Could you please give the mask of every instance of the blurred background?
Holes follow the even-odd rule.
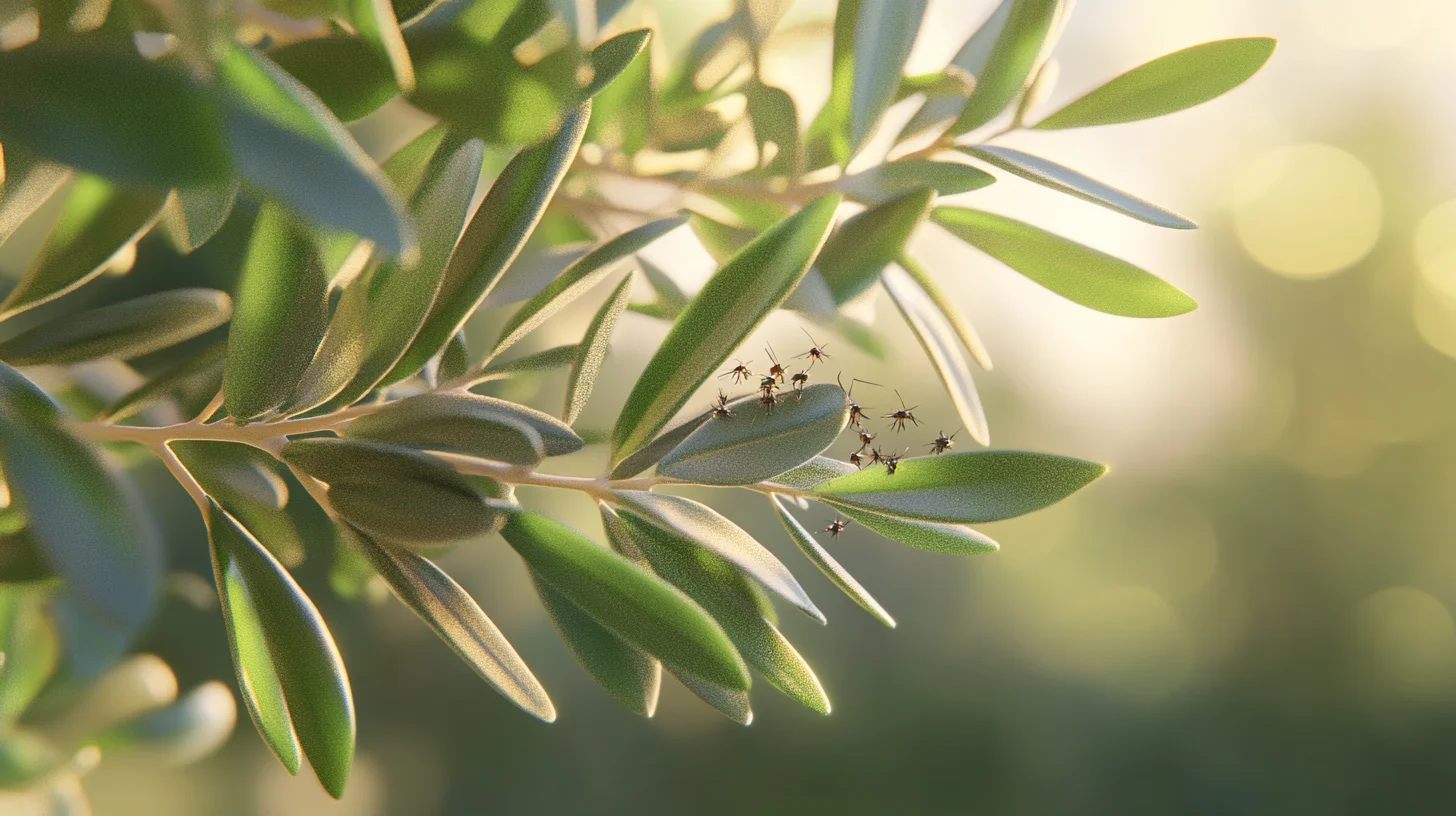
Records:
[[[1047,111],[1148,58],[1228,36],[1275,35],[1281,45],[1266,70],[1227,97],[1175,116],[1119,127],[1011,135],[1001,142],[1050,158],[1186,215],[1203,225],[1197,233],[1160,230],[1008,176],[965,200],[1049,228],[1146,267],[1194,295],[1201,308],[1183,317],[1146,322],[1102,315],[1066,302],[929,226],[913,248],[979,328],[997,365],[978,378],[996,446],[1047,450],[1110,463],[1111,475],[1050,511],[986,527],[1002,552],[969,560],[906,549],[852,527],[833,550],[900,623],[884,629],[799,559],[760,497],[717,490],[712,502],[783,555],[830,618],[828,627],[786,615],[785,631],[819,672],[836,710],[823,719],[758,683],[752,726],[732,725],[668,679],[656,717],[643,721],[616,705],[575,664],[536,599],[522,565],[498,538],[457,548],[443,562],[510,637],[554,696],[561,719],[545,727],[498,697],[400,604],[343,602],[324,589],[323,567],[303,569],[350,667],[359,713],[359,758],[346,798],[333,803],[307,774],[291,779],[244,720],[219,755],[181,771],[120,756],[85,779],[97,814],[781,813],[1450,813],[1456,806],[1448,765],[1456,743],[1456,150],[1456,4],[1442,0],[1080,0],[1056,53],[1062,72]],[[879,361],[831,338],[832,370],[898,387],[930,430],[957,425],[950,403],[911,334],[882,295],[863,314],[891,339],[891,355]],[[772,50],[764,69],[811,116],[828,93],[831,1],[799,0],[781,26],[801,32]],[[183,687],[232,675],[219,614],[174,600],[142,646],[173,664]],[[667,325],[628,313],[585,424],[606,427]],[[939,70],[990,9],[990,0],[932,0],[907,74]],[[652,5],[667,54],[731,10],[730,0]],[[208,575],[205,539],[182,494],[158,477],[152,490],[175,509],[177,567]],[[713,266],[685,229],[649,252],[692,290]],[[573,341],[597,299],[589,297],[535,338],[538,348]],[[768,340],[782,353],[803,344],[796,320],[778,315],[745,348],[749,358]],[[594,509],[579,496],[524,495],[598,535]],[[504,394],[550,407],[559,404],[563,375]],[[389,141],[398,118],[359,124],[360,139]],[[571,466],[595,472],[606,452],[596,446]],[[856,397],[887,412],[892,395],[871,390]],[[832,516],[817,505],[798,517],[821,528]],[[895,108],[889,131],[913,110]]]

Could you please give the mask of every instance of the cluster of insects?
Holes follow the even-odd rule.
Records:
[[[758,404],[770,412],[784,399],[779,388],[788,383],[798,399],[802,399],[802,393],[810,378],[808,372],[815,363],[831,357],[825,350],[827,343],[820,343],[804,330],[812,345],[804,354],[796,355],[794,359],[808,359],[804,369],[789,376],[770,345],[766,349],[767,356],[772,364],[767,374],[760,378],[758,388]],[[746,361],[735,359],[733,367],[719,375],[720,378],[731,377],[736,384],[750,380],[754,375],[749,366],[754,360]],[[712,406],[714,418],[722,419],[731,418],[734,414],[727,406],[728,399],[720,389],[717,401]]]

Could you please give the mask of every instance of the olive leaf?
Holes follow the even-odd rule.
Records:
[[[1059,6],[1058,0],[1014,0],[982,69],[973,73],[976,78],[975,88],[949,132],[958,136],[988,123],[1005,110],[1023,89],[1028,79],[1037,66],[1044,43],[1050,31]]]
[[[1125,73],[1072,102],[1035,125],[1035,129],[1060,129],[1131,122],[1169,114],[1195,106],[1220,96],[1251,78],[1272,56],[1277,42],[1271,38],[1255,37],[1222,40],[1196,45],[1153,60]]]
[[[806,462],[833,444],[848,423],[849,402],[838,385],[816,384],[784,397],[782,402],[770,411],[756,405],[758,397],[750,396],[731,402],[728,407],[734,415],[714,419],[700,427],[659,461],[657,472],[672,479],[703,484],[724,485],[752,484],[773,478]]]
[[[582,90],[582,95],[588,98],[595,96],[612,84],[647,47],[653,32],[645,27],[621,33],[601,43],[588,54],[588,61],[591,67],[591,80]]]
[[[77,288],[101,274],[116,255],[143,235],[157,222],[166,200],[166,192],[122,188],[96,176],[79,175],[71,185],[60,220],[52,230],[31,269],[0,305],[0,318],[8,317],[48,302]]]
[[[859,469],[853,465],[820,455],[815,457],[801,465],[772,479],[775,484],[801,491],[807,490],[822,482],[832,478],[855,472]]]
[[[347,4],[348,15],[360,37],[388,62],[392,70],[395,82],[399,89],[407,93],[414,88],[414,68],[390,0],[350,0]]]
[[[561,637],[577,660],[610,696],[640,716],[651,717],[655,711],[660,687],[661,663],[632,647],[574,604],[533,572],[531,577],[536,590]]]
[[[342,122],[353,122],[371,113],[400,93],[389,62],[360,37],[331,36],[297,40],[270,52],[270,57],[281,67],[312,91]]]
[[[589,400],[608,351],[613,330],[625,307],[632,280],[630,274],[621,282],[594,316],[589,324],[573,360],[568,376],[565,401],[562,415],[565,422],[572,425],[579,417]]]
[[[609,478],[615,480],[630,478],[653,466],[704,423],[713,417],[713,412],[708,410],[697,416],[683,421],[662,433],[655,439],[615,465],[609,473]]]
[[[550,518],[528,512],[516,512],[501,533],[540,578],[618,637],[676,670],[731,689],[746,690],[750,682],[746,667],[721,627],[694,602],[641,567]]]
[[[809,125],[805,134],[806,168],[812,170],[831,164],[846,166],[852,157],[849,141],[849,124],[855,77],[857,29],[863,0],[838,0],[833,29],[830,94],[823,107]]]
[[[61,317],[27,330],[0,343],[0,359],[15,365],[70,364],[106,357],[125,360],[167,348],[207,332],[227,322],[231,312],[231,301],[226,293],[211,289],[187,288],[172,290],[116,303]]]
[[[60,652],[54,625],[46,618],[44,607],[46,593],[11,586],[0,586],[0,652],[6,656],[0,668],[0,724],[8,728],[16,723],[43,689],[58,667]]]
[[[859,17],[855,25],[854,73],[849,112],[849,151],[851,158],[865,145],[885,111],[893,101],[906,60],[916,39],[926,4],[925,0],[859,0]]]
[[[777,495],[770,495],[770,500],[781,522],[791,538],[808,559],[833,583],[860,606],[885,625],[891,628],[896,627],[896,622],[884,609],[853,577],[843,566],[838,563],[786,509]]]
[[[472,375],[462,375],[447,381],[466,380],[471,387],[483,383],[495,380],[506,379],[523,374],[538,373],[570,365],[574,362],[579,352],[579,344],[554,347],[507,361],[492,361]]]
[[[815,620],[824,623],[825,618],[784,564],[752,536],[708,506],[684,497],[638,491],[616,491],[610,499],[626,510],[652,524],[695,543],[723,559],[770,591],[786,600]]]
[[[4,173],[3,182],[0,186],[0,245],[4,244],[21,224],[46,202],[50,197],[72,175],[69,169],[14,146],[6,146],[0,160]]]
[[[868,529],[884,537],[902,544],[927,551],[955,555],[975,555],[996,552],[1000,547],[994,540],[968,527],[922,521],[869,512],[849,505],[826,500],[826,504],[837,509]]]
[[[936,126],[942,126],[955,120],[964,109],[979,77],[985,72],[987,63],[1000,36],[1016,0],[1002,0],[962,45],[947,67],[947,72],[953,72],[965,78],[965,92],[960,94],[948,94],[927,99],[905,125],[897,140],[903,141]]]
[[[1194,229],[1197,225],[1183,217],[1095,180],[1064,166],[1036,156],[1012,149],[993,145],[962,148],[963,152],[1016,175],[1047,187],[1099,205],[1151,224],[1176,229]]]
[[[1167,317],[1187,313],[1198,305],[1192,298],[1167,282],[1125,261],[1016,220],[982,211],[962,208],[938,208],[932,212],[932,219],[955,235],[1048,289],[1086,307],[1111,314],[1134,317]]]
[[[94,418],[98,422],[121,422],[165,400],[174,400],[182,416],[190,418],[198,415],[221,390],[226,353],[226,343],[219,341],[186,359],[120,397]]]
[[[345,539],[363,555],[398,598],[433,629],[472,669],[509,700],[528,713],[546,722],[555,721],[556,711],[546,691],[505,637],[465,590],[429,560],[412,552],[389,547],[360,532],[342,528]]]
[[[762,234],[719,269],[682,313],[634,386],[612,433],[612,460],[615,465],[638,450],[665,426],[696,390],[771,311],[779,306],[803,277],[827,236],[840,196],[827,194],[806,205],[801,211]]]
[[[847,197],[870,206],[879,205],[921,189],[929,189],[939,196],[954,195],[980,189],[994,183],[995,177],[976,167],[963,163],[923,158],[908,158],[883,164],[845,178],[841,185]]]
[[[967,362],[961,354],[957,334],[930,298],[903,269],[893,266],[885,271],[881,279],[886,291],[917,338],[947,390],[961,423],[976,441],[984,445],[990,445],[989,426]]]
[[[930,275],[916,260],[906,254],[897,259],[899,266],[913,280],[939,311],[971,356],[983,370],[990,371],[994,366],[984,343],[970,322]]]
[[[162,220],[175,246],[184,254],[194,251],[205,243],[217,233],[232,213],[240,187],[234,178],[222,183],[206,186],[192,186],[173,191],[163,211]]]
[[[422,395],[394,403],[376,412],[353,420],[345,430],[346,437],[456,451],[484,458],[522,465],[535,465],[545,456],[545,447],[541,435],[532,424],[483,400]]]
[[[466,376],[471,365],[470,355],[463,330],[454,336],[442,352],[437,371],[437,380],[441,383],[453,382]]]
[[[273,554],[285,567],[294,568],[303,563],[306,553],[300,531],[285,507],[289,500],[289,492],[278,462],[271,456],[253,447],[239,443],[216,441],[179,440],[169,443],[169,447],[208,495]]]
[[[831,290],[835,303],[842,304],[853,299],[873,285],[884,268],[902,254],[912,234],[928,215],[935,191],[922,188],[868,209],[844,221],[827,240],[815,263]]]
[[[334,798],[342,796],[353,760],[356,726],[349,681],[339,652],[318,611],[285,570],[254,538],[211,500],[206,508],[214,571],[240,687],[248,709],[260,733],[291,774],[298,771],[301,753],[308,758],[321,785]]]
[[[1069,457],[1020,451],[974,451],[915,458],[901,461],[893,475],[882,468],[870,468],[823,482],[812,489],[812,496],[854,508],[915,520],[968,524],[1002,520],[1040,509],[1066,498],[1105,473],[1106,466]]]
[[[801,150],[797,111],[793,98],[784,90],[755,81],[743,89],[747,105],[746,112],[752,121],[755,139],[759,152],[758,166],[767,173],[795,177],[801,173]],[[769,144],[774,145],[775,151],[770,157],[766,149]]]

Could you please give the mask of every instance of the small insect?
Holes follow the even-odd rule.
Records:
[[[850,388],[846,391],[838,374],[837,381],[849,401],[849,424],[858,427],[862,427],[861,422],[865,415],[861,406],[852,400],[852,394],[853,388],[856,383],[863,383],[869,385],[879,385],[874,383],[857,379],[852,379]]]
[[[734,416],[734,411],[727,407],[728,400],[720,388],[716,401],[711,406],[714,417],[720,419],[726,419]]]
[[[719,375],[719,377],[732,376],[735,383],[740,383],[752,376],[752,373],[743,361],[735,359],[735,367]],[[750,359],[749,363],[753,362]]]
[[[896,473],[898,465],[904,454],[881,455],[879,458],[880,463],[885,465],[887,475],[894,476]]]
[[[833,537],[838,537],[847,527],[848,522],[844,520],[834,520],[822,531],[828,533]]]
[[[792,375],[792,382],[793,388],[798,394],[801,400],[803,390],[809,379],[809,377],[806,371],[802,371]]]
[[[905,407],[903,399],[896,389],[896,394],[900,401],[903,408],[890,414],[884,415],[880,418],[887,418],[892,419],[891,426],[897,431],[904,430],[906,421],[908,421],[918,426],[918,420],[913,416],[913,411],[918,406]]]
[[[869,461],[869,465],[873,465],[882,462],[885,458],[876,447],[870,450]]]
[[[850,454],[848,459],[849,463],[862,470],[863,464],[863,459],[859,451],[855,451]]]
[[[934,441],[928,445],[936,456],[953,447],[954,438],[964,429],[960,429],[948,437],[942,431],[938,431],[938,434]]]
[[[772,365],[769,372],[770,375],[776,378],[779,383],[785,383],[785,373],[784,369],[776,357],[770,344],[766,350]]]
[[[762,391],[757,401],[759,405],[765,407],[770,414],[781,400],[781,397],[771,391]]]
[[[863,452],[866,447],[868,447],[875,438],[875,435],[862,430],[858,431],[858,437],[862,444],[859,452]]]
[[[818,343],[808,332],[801,328],[814,345],[805,353],[800,355],[796,355],[796,358],[808,358],[810,368],[814,363],[825,359],[832,357],[823,350],[827,347],[827,343],[823,344]]]

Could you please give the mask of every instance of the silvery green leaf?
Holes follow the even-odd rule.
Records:
[[[902,544],[931,552],[959,555],[974,555],[996,552],[1000,547],[994,540],[968,527],[907,519],[865,511],[852,506],[825,500],[825,504],[842,512],[871,531]]]
[[[733,722],[746,726],[752,723],[753,717],[748,692],[725,688],[689,675],[673,672],[674,676],[691,692]]]
[[[1052,291],[1082,305],[1105,313],[1135,317],[1170,317],[1191,311],[1198,306],[1191,297],[1165,281],[1127,262],[1070,240],[1016,220],[978,210],[943,207],[932,212],[932,219],[956,236]]]
[[[751,682],[746,668],[723,629],[693,601],[643,568],[550,518],[527,512],[517,512],[502,531],[506,540],[522,557],[537,576],[619,638],[677,670],[735,690],[746,690]]]
[[[1013,149],[990,145],[961,148],[968,154],[1021,177],[1050,188],[1099,205],[1154,225],[1176,229],[1194,229],[1197,225],[1181,216],[1136,197],[1111,187],[1057,163]]]
[[[950,132],[955,135],[966,133],[990,122],[1005,110],[1022,91],[1029,77],[1038,65],[1043,47],[1058,11],[1059,0],[1013,0],[1013,4],[981,71],[975,72],[976,86],[962,111],[950,128]]]
[[[339,650],[316,608],[281,565],[217,504],[209,501],[206,517],[212,548],[215,576],[223,606],[239,682],[259,730],[290,772],[297,773],[299,747],[307,757],[324,789],[335,798],[342,796],[353,760],[356,726],[350,685]]]
[[[533,572],[533,583],[559,634],[577,660],[609,695],[639,716],[650,717],[654,714],[660,689],[661,665],[659,661],[632,647],[574,604]]]
[[[1270,38],[1255,37],[1221,40],[1198,45],[1169,54],[1134,68],[1074,101],[1036,124],[1035,129],[1060,129],[1132,122],[1164,115],[1196,106],[1222,95],[1252,77],[1272,56],[1277,42]]]
[[[566,270],[585,256],[592,248],[588,245],[575,243],[565,246],[535,246],[528,244],[504,273],[482,303],[482,308],[495,308],[527,300],[537,295]]]
[[[169,199],[163,213],[163,222],[175,246],[184,254],[192,252],[205,243],[218,232],[231,214],[237,197],[239,186],[236,178],[209,186],[194,186],[176,190]]]
[[[524,245],[576,156],[590,116],[589,101],[566,117],[559,131],[546,142],[521,150],[497,178],[456,245],[433,306],[410,347],[385,382],[397,382],[419,370],[443,348],[481,304]]]
[[[933,190],[922,188],[868,209],[846,220],[829,238],[816,261],[816,267],[823,275],[837,303],[842,304],[851,300],[872,286],[884,268],[902,254],[915,229],[925,220],[935,195]]]
[[[468,378],[471,387],[490,381],[510,378],[521,374],[538,373],[572,364],[577,356],[579,346],[574,344],[554,347],[507,361],[493,360],[477,373]]]
[[[426,394],[392,403],[378,411],[358,418],[349,423],[344,432],[347,437],[454,451],[492,460],[534,466],[546,455],[542,438],[534,426],[515,415],[477,399]]]
[[[684,497],[638,491],[617,491],[612,497],[622,508],[661,528],[695,543],[723,559],[770,591],[783,598],[820,623],[826,620],[788,569],[781,561],[749,534],[708,506]]]
[[[69,190],[63,211],[28,273],[0,304],[0,318],[5,318],[50,301],[79,287],[103,273],[114,256],[148,232],[160,216],[166,197],[166,192],[122,188],[96,176],[78,175]]]
[[[630,478],[653,466],[698,428],[712,417],[712,411],[706,411],[701,414],[686,420],[665,431],[651,442],[620,462],[610,471],[609,478],[615,480]]]
[[[990,445],[990,432],[983,408],[968,365],[961,353],[959,341],[953,328],[927,295],[900,266],[891,266],[880,278],[887,292],[918,339],[945,386],[962,424],[974,439],[984,445]]]
[[[596,248],[567,269],[544,289],[520,307],[504,327],[493,351],[492,356],[511,346],[613,272],[618,262],[637,252],[684,223],[686,219],[681,216],[674,216],[646,224],[622,234]]]
[[[303,563],[306,554],[301,535],[293,519],[285,509],[289,496],[281,465],[271,455],[245,444],[219,441],[179,440],[167,444],[209,496],[261,543],[286,567],[293,568]]]
[[[546,722],[555,721],[556,711],[546,691],[509,642],[466,591],[428,559],[414,553],[384,545],[361,533],[346,530],[346,539],[362,553],[399,599],[429,625],[481,677],[524,711]]]
[[[933,190],[937,196],[953,195],[980,189],[995,182],[994,176],[968,164],[924,158],[909,158],[882,164],[846,178],[840,185],[849,198],[871,206],[880,205],[890,200],[926,188]]]
[[[948,68],[953,67],[970,79],[969,86],[963,96],[942,96],[928,99],[906,124],[897,140],[902,141],[936,126],[942,126],[956,119],[964,108],[967,99],[973,91],[976,79],[984,72],[986,64],[1006,23],[1015,0],[1002,0],[984,22],[975,30],[954,56]]]
[[[453,382],[462,378],[468,373],[471,365],[470,355],[463,331],[456,333],[441,354],[437,371],[437,381],[441,383]]]
[[[569,424],[574,424],[589,400],[607,355],[613,330],[625,307],[632,279],[629,274],[616,288],[589,323],[569,372],[562,418]]]
[[[747,396],[728,404],[733,416],[712,419],[696,430],[658,462],[658,472],[667,477],[688,482],[717,485],[744,485],[772,479],[807,462],[833,444],[848,423],[848,401],[838,385],[820,383],[785,395],[782,402],[770,411],[757,404],[757,396]]]
[[[588,61],[592,70],[592,79],[582,90],[582,95],[589,98],[595,96],[614,82],[647,47],[653,32],[645,27],[621,33],[602,42],[589,52]]]
[[[14,146],[6,146],[1,157],[3,161],[4,178],[0,188],[0,245],[4,244],[20,225],[47,201],[50,197],[72,174],[65,166],[48,161]]]
[[[369,280],[361,276],[346,287],[340,296],[312,360],[300,376],[297,388],[285,404],[285,411],[290,415],[302,414],[328,403],[354,381],[365,361],[372,333],[369,329]]]
[[[830,703],[821,685],[810,667],[770,621],[766,620],[746,584],[746,578],[728,561],[703,548],[701,543],[642,519],[630,512],[623,519],[634,534],[633,540],[642,550],[655,571],[698,603],[720,624],[750,667],[762,674],[771,684],[802,704],[822,714],[829,714]]]
[[[896,622],[883,608],[813,537],[785,508],[777,495],[771,495],[770,499],[780,520],[794,542],[809,560],[828,578],[848,596],[869,613],[890,628],[895,628]]]
[[[1049,506],[1071,495],[1104,474],[1107,466],[1068,457],[1040,453],[996,450],[954,453],[901,460],[894,475],[882,467],[872,467],[821,483],[812,489],[813,497],[858,509],[915,520],[967,524],[982,523],[1010,518]]]
[[[809,489],[822,482],[832,478],[856,472],[858,468],[848,463],[820,455],[814,457],[804,464],[776,477],[772,481],[776,484],[801,491]]]
[[[226,353],[226,343],[220,341],[167,370],[116,400],[94,419],[99,422],[121,422],[164,400],[175,400],[182,416],[190,418],[200,413],[221,390]]]
[[[916,39],[926,4],[924,0],[860,0],[860,15],[855,27],[855,63],[849,115],[849,145],[851,158],[863,147],[894,98],[906,60]]]
[[[390,411],[417,411],[434,415],[469,415],[478,413],[484,416],[495,417],[505,416],[530,426],[540,437],[546,456],[558,456],[573,453],[585,447],[584,441],[564,422],[540,411],[508,401],[466,392],[430,392],[398,401],[390,406]]]
[[[840,196],[828,195],[815,199],[793,216],[766,231],[719,269],[682,313],[634,386],[613,431],[613,463],[619,463],[645,445],[661,431],[703,382],[711,377],[742,341],[786,298],[808,269],[827,236]]]
[[[940,312],[973,358],[983,370],[990,371],[993,366],[989,353],[975,329],[935,281],[921,265],[907,254],[898,259],[899,265],[914,281]]]
[[[0,343],[0,358],[14,365],[70,364],[106,357],[126,360],[167,348],[207,332],[227,322],[231,312],[231,301],[226,293],[212,289],[190,288],[172,290],[136,298],[61,317],[27,330]]]

